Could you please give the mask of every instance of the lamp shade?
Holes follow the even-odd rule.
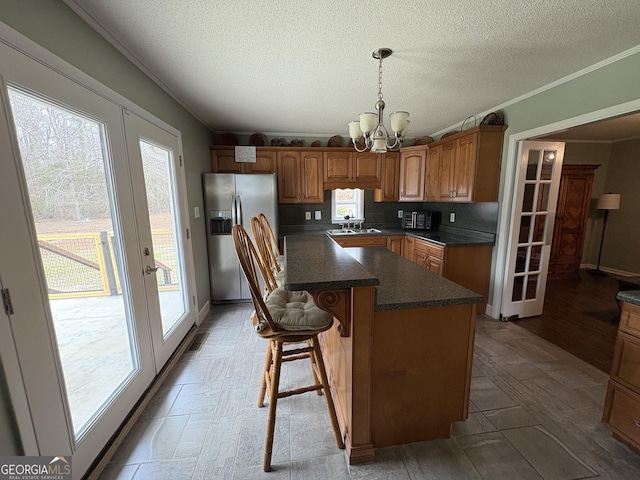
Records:
[[[362,136],[362,131],[360,127],[360,122],[358,121],[351,121],[353,122],[349,122],[349,130],[350,138],[355,139],[357,139]]]
[[[606,193],[608,194],[602,194],[599,196],[596,208],[604,210],[615,210],[619,209],[620,203],[620,194]]]
[[[367,112],[360,114],[359,118],[360,122],[360,127],[363,133],[367,133],[373,130],[377,123],[378,119],[377,114],[370,112]]]

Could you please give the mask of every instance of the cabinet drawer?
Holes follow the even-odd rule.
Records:
[[[615,380],[618,380],[630,388],[640,393],[640,339],[629,335],[623,332],[619,332],[617,336],[613,360],[611,375]]]
[[[636,448],[640,443],[640,396],[621,386],[614,382],[610,382],[607,394],[607,399],[605,405],[605,413],[602,421],[625,440],[635,443]]]
[[[629,333],[633,335],[640,336],[640,306],[635,305],[627,303],[623,303],[622,313],[621,313],[619,325],[619,330]]]
[[[433,244],[426,241],[420,240],[415,240],[415,250],[422,252],[430,256],[435,257],[442,259],[444,258],[444,247]]]

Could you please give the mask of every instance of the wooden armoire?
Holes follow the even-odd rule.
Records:
[[[556,213],[552,245],[548,271],[548,278],[563,278],[579,276],[580,265],[583,252],[583,248],[590,205],[592,185],[595,171],[600,165],[587,164],[581,165],[568,165],[563,165]]]

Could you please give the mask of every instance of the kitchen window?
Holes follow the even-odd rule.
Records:
[[[336,189],[332,191],[332,199],[331,203],[332,207],[332,212],[331,217],[333,223],[338,223],[345,220],[345,216],[349,216],[352,219],[364,220],[364,191],[361,189]]]

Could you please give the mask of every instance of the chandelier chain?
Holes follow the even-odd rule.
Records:
[[[379,100],[382,100],[383,96],[382,91],[382,74],[383,70],[382,65],[382,55],[379,60],[379,89],[378,96]]]

